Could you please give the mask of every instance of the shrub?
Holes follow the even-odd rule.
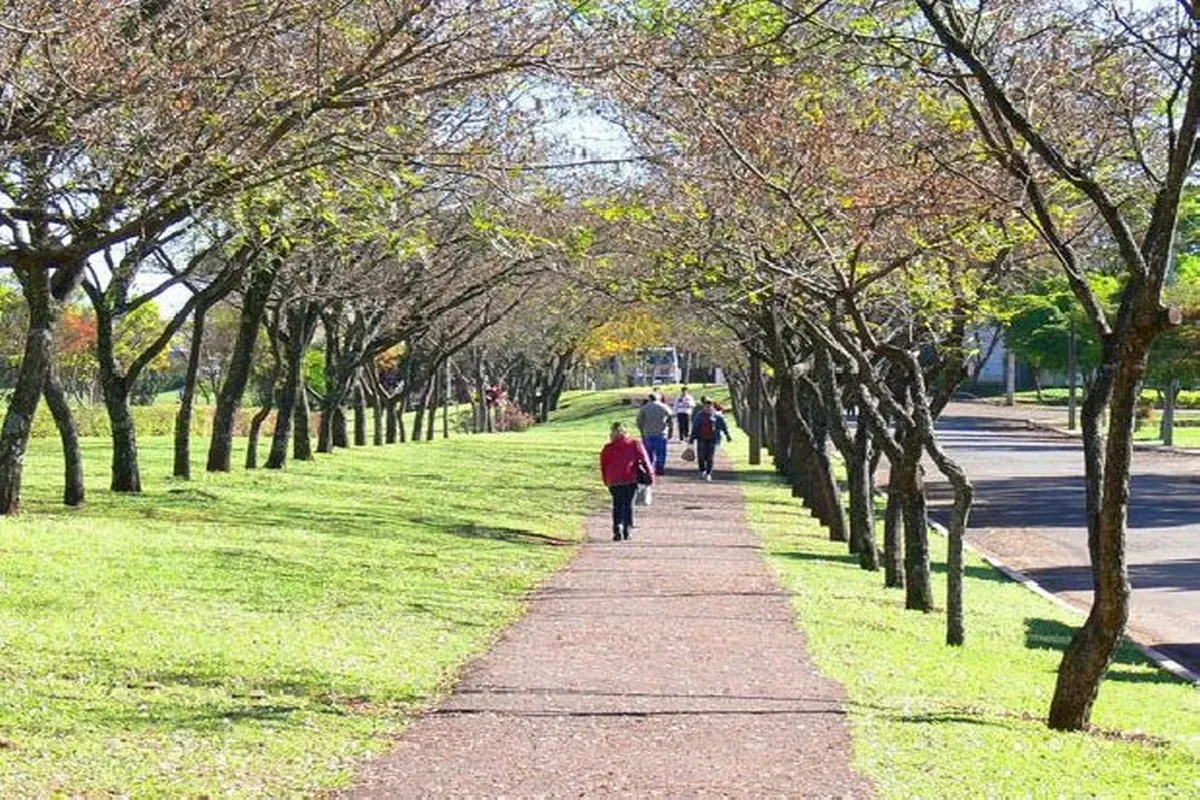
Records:
[[[537,424],[537,418],[523,411],[514,403],[509,402],[503,405],[500,410],[496,424],[497,432],[523,431]]]

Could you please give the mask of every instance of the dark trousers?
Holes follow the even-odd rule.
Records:
[[[686,441],[690,433],[690,425],[691,417],[689,413],[685,412],[680,412],[676,414],[677,419],[679,440]]]
[[[613,518],[614,532],[618,531],[618,526],[623,526],[627,529],[633,527],[633,502],[637,488],[636,484],[628,484],[626,485],[616,485],[608,487],[613,499],[612,514]]]
[[[717,445],[717,440],[711,440],[697,439],[696,444],[697,463],[700,473],[712,473],[713,465],[714,456]]]

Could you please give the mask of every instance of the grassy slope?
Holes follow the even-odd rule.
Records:
[[[787,589],[794,592],[798,619],[820,668],[846,685],[855,740],[854,761],[888,797],[1200,797],[1200,692],[1154,669],[1134,649],[1123,648],[1103,687],[1093,716],[1096,726],[1122,735],[1053,733],[1044,724],[1061,650],[1079,619],[1006,579],[974,556],[967,561],[968,645],[958,650],[943,646],[944,617],[904,611],[901,592],[883,589],[880,576],[861,571],[841,544],[828,542],[824,531],[776,480],[769,467],[748,467],[740,448],[732,448],[744,481],[751,524],[764,537],[769,559]],[[934,559],[944,563],[943,541],[935,536]],[[934,582],[938,598],[945,595],[943,573]]]
[[[143,441],[144,496],[116,497],[106,491],[108,448],[100,439],[85,442],[91,500],[85,510],[70,514],[55,504],[60,466],[53,440],[36,441],[27,466],[26,515],[0,521],[0,795],[302,795],[347,781],[352,760],[383,749],[413,711],[445,690],[464,661],[481,652],[521,612],[526,593],[571,557],[585,515],[601,502],[594,458],[615,409],[610,395],[577,399],[560,424],[514,434],[345,451],[279,472],[204,476],[188,484],[169,481],[170,442],[162,437]]]

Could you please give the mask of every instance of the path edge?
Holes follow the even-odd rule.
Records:
[[[389,733],[385,737],[390,744],[382,751],[354,759],[349,769],[350,782],[342,786],[331,787],[313,796],[319,800],[340,800],[349,796],[361,786],[363,772],[371,762],[388,756],[397,746],[398,739],[414,724],[424,717],[434,713],[450,698],[455,694],[469,672],[507,638],[528,615],[534,603],[552,580],[573,565],[589,542],[588,527],[593,517],[607,514],[604,506],[600,505],[584,516],[580,523],[581,539],[571,545],[573,551],[563,564],[546,575],[538,584],[527,591],[521,601],[523,605],[519,614],[497,631],[485,648],[458,665],[438,692],[406,716],[403,728]]]

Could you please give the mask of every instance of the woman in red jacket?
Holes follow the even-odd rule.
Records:
[[[617,422],[612,425],[609,442],[603,448],[600,454],[600,463],[603,480],[613,497],[613,541],[628,540],[633,526],[633,502],[638,483],[639,464],[643,469],[649,481],[653,482],[653,472],[648,454],[641,442],[629,436],[623,423]]]

